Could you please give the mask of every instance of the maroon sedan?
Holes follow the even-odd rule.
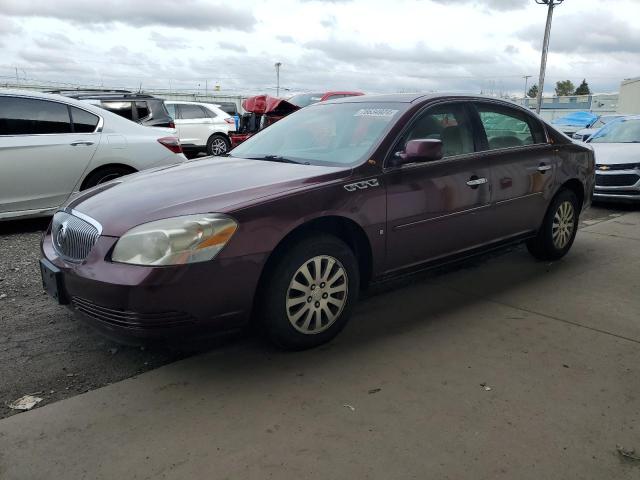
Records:
[[[576,144],[532,113],[514,104],[490,98],[452,95],[402,95],[352,97],[313,105],[287,117],[248,140],[224,158],[210,158],[128,176],[81,193],[56,214],[43,240],[41,266],[45,290],[108,334],[128,340],[170,336],[175,339],[195,331],[231,329],[260,322],[272,340],[283,348],[298,349],[313,347],[331,339],[346,325],[360,290],[371,281],[465,257],[508,243],[524,241],[536,259],[557,260],[568,252],[576,234],[579,215],[591,202],[594,180],[594,154],[589,147]]]

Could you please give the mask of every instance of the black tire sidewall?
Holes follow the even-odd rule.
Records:
[[[206,147],[207,153],[209,155],[215,155],[212,151],[212,146],[213,142],[215,139],[219,139],[223,140],[226,146],[226,150],[222,154],[228,153],[230,150],[230,143],[223,135],[219,134],[214,134],[208,139]]]
[[[113,166],[99,169],[89,174],[85,179],[82,186],[82,190],[94,187],[100,184],[99,181],[106,176],[115,174],[117,174],[107,181],[115,180],[117,178],[134,173],[130,170],[126,169],[122,167]]]
[[[293,244],[271,270],[266,277],[266,286],[263,293],[262,306],[262,319],[263,325],[271,341],[281,348],[289,350],[301,350],[314,347],[328,342],[342,330],[348,321],[357,298],[359,289],[359,269],[357,260],[353,252],[348,245],[336,237],[325,234],[307,238]],[[286,309],[286,299],[290,282],[294,274],[303,263],[318,255],[328,255],[337,259],[346,271],[348,279],[348,290],[347,301],[339,317],[327,330],[317,334],[304,334],[297,331],[289,322]]]
[[[536,257],[548,260],[556,260],[564,256],[569,251],[573,244],[578,230],[580,209],[578,200],[575,194],[571,190],[563,189],[553,199],[545,216],[542,227],[537,236],[531,243],[530,250]],[[574,227],[569,242],[562,249],[558,249],[554,244],[553,239],[553,223],[555,215],[560,205],[565,201],[569,201],[572,205],[574,210]]]

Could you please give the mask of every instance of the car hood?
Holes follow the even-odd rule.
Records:
[[[351,173],[351,168],[303,165],[225,157],[210,157],[173,166],[149,170],[101,185],[75,197],[68,206],[98,221],[103,227],[103,235],[120,236],[136,225],[160,219],[183,215],[214,212],[226,213],[293,190],[308,188],[318,184],[346,177]]]
[[[594,148],[596,164],[600,165],[625,164],[640,164],[640,143],[599,143],[589,142],[588,144]]]

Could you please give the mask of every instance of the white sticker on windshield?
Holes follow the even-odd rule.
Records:
[[[354,116],[359,116],[380,117],[392,117],[399,110],[389,109],[383,109],[374,108],[370,109],[361,109],[354,114]]]

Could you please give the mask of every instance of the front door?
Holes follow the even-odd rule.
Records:
[[[0,96],[0,212],[7,212],[48,209],[59,206],[67,199],[87,167],[100,141],[100,134],[97,130],[99,117],[81,109],[57,102],[32,98]],[[76,124],[72,130],[70,111]]]
[[[393,152],[403,151],[407,141],[413,139],[440,139],[443,143],[444,158],[437,161],[415,163],[387,169],[384,178],[387,192],[387,272],[414,265],[481,245],[487,241],[486,231],[491,199],[491,176],[487,162],[478,159],[475,152],[477,140],[468,108],[460,103],[446,103],[431,107],[417,115],[394,147]]]

